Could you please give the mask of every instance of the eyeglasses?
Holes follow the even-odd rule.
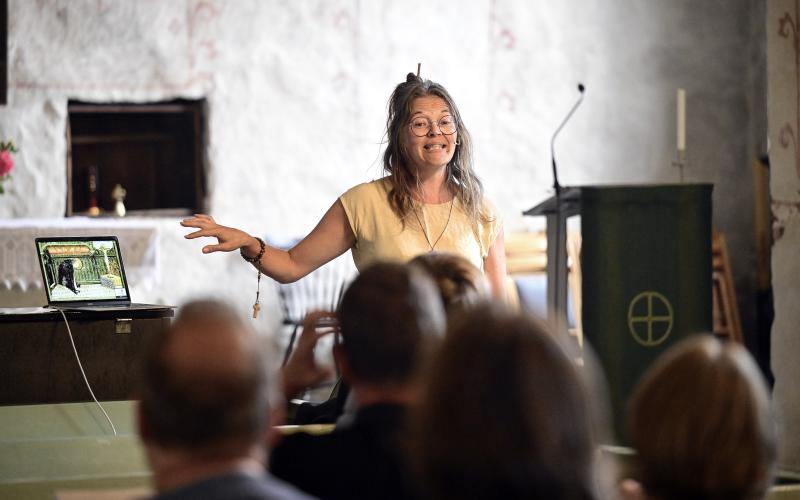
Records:
[[[456,119],[452,115],[447,115],[432,123],[429,119],[422,117],[415,118],[410,122],[409,126],[413,134],[418,137],[423,137],[429,134],[432,129],[434,122],[442,134],[447,135],[453,135],[457,130]]]

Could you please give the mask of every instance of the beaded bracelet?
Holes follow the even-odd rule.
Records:
[[[260,238],[256,237],[255,239],[259,242],[260,247],[259,252],[256,257],[248,258],[244,253],[244,246],[240,250],[240,254],[244,260],[250,263],[256,263],[260,261],[263,256],[265,252],[266,246],[264,241]]]

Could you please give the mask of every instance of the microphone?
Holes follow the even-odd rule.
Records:
[[[556,195],[560,194],[561,187],[558,181],[557,172],[557,166],[555,157],[554,144],[556,138],[562,129],[570,119],[582,102],[584,97],[585,87],[582,83],[579,83],[577,88],[580,94],[577,100],[556,130],[552,136],[550,145],[551,147],[552,170],[554,183],[553,185]]]

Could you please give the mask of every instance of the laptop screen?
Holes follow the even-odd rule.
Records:
[[[113,236],[102,237],[70,237],[36,238],[37,252],[49,304],[84,302],[130,301],[128,287],[117,238]]]

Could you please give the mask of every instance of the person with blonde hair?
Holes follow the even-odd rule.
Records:
[[[623,481],[623,493],[629,498],[669,500],[688,499],[707,500],[712,499],[741,500],[763,498],[772,481],[776,457],[776,440],[768,393],[763,377],[753,359],[740,344],[720,341],[710,335],[701,335],[683,341],[670,349],[651,366],[638,384],[629,403],[628,416],[628,429],[631,442],[636,451],[636,481]]]
[[[220,225],[209,215],[199,214],[180,222],[184,226],[198,229],[185,238],[214,237],[218,243],[204,246],[203,253],[240,250],[242,256],[262,273],[282,283],[295,281],[348,250],[352,250],[354,262],[360,271],[376,260],[406,262],[417,255],[429,252],[448,251],[464,256],[486,275],[496,297],[505,297],[506,269],[502,223],[494,208],[484,197],[482,184],[473,170],[472,139],[453,98],[443,86],[410,73],[404,82],[397,85],[389,101],[383,167],[386,177],[353,187],[336,200],[314,229],[289,251],[274,248],[241,230]]]

